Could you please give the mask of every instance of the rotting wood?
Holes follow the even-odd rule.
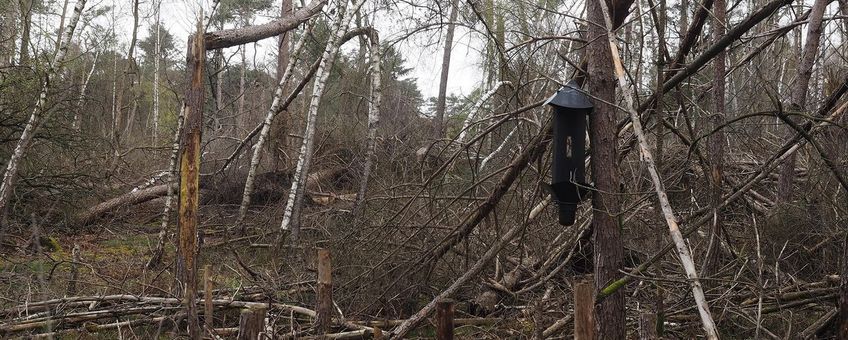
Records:
[[[196,305],[197,285],[197,255],[198,251],[197,238],[198,215],[200,184],[200,165],[201,139],[203,120],[203,111],[205,92],[203,85],[206,48],[204,44],[202,23],[198,22],[196,32],[189,40],[189,49],[186,64],[189,71],[187,75],[190,86],[186,90],[184,107],[185,117],[185,128],[181,137],[180,166],[180,177],[178,245],[178,272],[183,288],[179,293],[184,299],[189,329],[189,336],[193,339],[200,339],[201,334]]]
[[[268,310],[263,307],[251,308],[243,309],[240,314],[238,340],[257,340],[261,339],[261,335],[264,331],[265,325],[265,318]]]
[[[318,270],[317,277],[317,303],[316,310],[317,314],[316,323],[316,329],[319,334],[328,333],[331,322],[333,313],[332,280],[332,272],[330,252],[328,249],[317,249],[317,266]]]
[[[596,339],[594,316],[594,281],[591,275],[576,279],[577,280],[573,286],[574,304],[574,334],[575,340],[592,340]]]
[[[449,299],[443,299],[436,304],[436,340],[454,340],[454,313],[455,305],[453,300]]]

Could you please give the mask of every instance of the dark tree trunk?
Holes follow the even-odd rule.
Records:
[[[595,109],[589,117],[590,124],[591,162],[592,177],[597,190],[593,195],[593,227],[595,286],[595,292],[599,291],[621,276],[619,272],[623,267],[623,245],[618,221],[620,209],[617,194],[620,190],[617,160],[617,134],[615,114],[615,107],[606,103],[615,103],[615,85],[612,59],[607,37],[602,10],[598,1],[587,0],[588,39],[589,43],[587,50],[588,67],[587,90],[593,97]],[[597,304],[595,310],[595,323],[598,339],[625,339],[625,294],[620,289]]]
[[[433,137],[438,139],[444,136],[445,124],[446,96],[446,90],[450,65],[452,48],[456,18],[459,4],[457,0],[452,0],[449,18],[449,22],[447,26],[443,54],[439,87],[435,111],[435,117]]]
[[[713,85],[712,90],[713,112],[710,120],[712,129],[717,129],[715,133],[711,134],[708,139],[708,154],[710,166],[709,185],[710,194],[709,194],[713,217],[709,242],[706,256],[702,271],[702,276],[710,276],[718,266],[719,262],[722,228],[722,216],[718,207],[721,202],[722,193],[721,189],[723,166],[724,161],[723,156],[724,130],[718,128],[725,123],[725,87],[726,51],[722,50],[716,56],[713,62]],[[717,42],[725,35],[727,22],[726,15],[726,0],[714,0],[714,20],[713,41]]]
[[[809,18],[809,23],[807,27],[807,39],[804,46],[800,62],[798,66],[796,79],[791,90],[791,95],[789,109],[803,111],[806,106],[806,99],[813,67],[818,51],[822,30],[823,14],[829,2],[828,0],[815,0]],[[778,183],[778,195],[775,203],[779,205],[790,202],[792,199],[795,175],[796,153],[792,153],[783,165]],[[787,135],[789,137],[794,136],[795,132],[790,129]]]

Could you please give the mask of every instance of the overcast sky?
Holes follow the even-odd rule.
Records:
[[[417,79],[418,86],[424,96],[428,97],[437,96],[443,45],[442,30],[436,30],[406,39],[396,45],[407,61],[406,67],[412,69],[410,76]],[[468,94],[481,84],[482,74],[478,49],[481,44],[478,37],[465,28],[459,26],[456,31],[447,91],[451,94],[462,95]],[[212,9],[212,2],[207,0],[199,1],[163,0],[161,10],[161,22],[175,36],[178,48],[183,49],[187,37],[194,29],[201,3],[206,14]],[[132,28],[131,1],[101,1],[89,2],[88,6],[104,6],[114,3],[116,7],[115,18],[118,37],[126,44],[129,40]],[[256,44],[248,44],[246,52],[250,63],[274,65],[276,39],[266,39]],[[374,25],[380,32],[382,41],[391,41],[404,34],[404,29],[398,26],[397,21],[384,17],[377,17]],[[142,0],[141,13],[143,17],[140,23],[139,39],[143,39],[147,34],[147,27],[153,23],[153,0]],[[254,23],[261,23],[276,19],[275,13],[258,13]],[[354,39],[343,47],[349,50],[358,46]],[[100,19],[106,27],[111,20],[110,15]],[[225,53],[235,53],[237,48],[229,48]],[[275,8],[279,8],[280,1],[275,1]],[[232,62],[240,62],[237,56]]]

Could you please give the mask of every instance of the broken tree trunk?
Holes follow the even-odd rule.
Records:
[[[199,20],[196,33],[190,38],[186,64],[188,71],[187,75],[189,86],[186,91],[184,108],[185,116],[185,127],[181,138],[180,157],[180,179],[178,245],[178,276],[184,288],[180,293],[184,299],[189,329],[189,334],[192,339],[200,339],[201,335],[196,303],[197,289],[197,229],[198,221],[201,137],[203,121],[203,108],[205,93],[203,84],[205,60],[205,50],[202,25]]]
[[[0,234],[5,228],[5,221],[6,211],[11,199],[20,164],[29,148],[36,131],[49,112],[46,106],[51,79],[61,71],[64,65],[65,58],[78,22],[85,5],[86,0],[79,0],[76,4],[61,44],[51,63],[42,83],[39,95],[29,119],[7,164],[0,187]]]
[[[313,0],[290,15],[264,24],[233,29],[229,29],[206,33],[204,39],[207,50],[215,50],[244,44],[276,36],[291,30],[320,12],[328,0]]]
[[[718,333],[710,312],[707,302],[696,271],[694,262],[690,254],[684,238],[678,227],[677,219],[671,206],[665,191],[664,186],[654,163],[647,139],[642,128],[638,112],[635,111],[632,96],[630,92],[616,42],[612,24],[609,18],[607,5],[602,1],[598,1],[604,14],[608,41],[619,87],[626,102],[626,108],[630,116],[633,126],[633,130],[639,142],[640,152],[649,172],[659,200],[660,205],[676,247],[678,254],[690,283],[703,327],[706,332],[708,339],[718,339]],[[606,281],[599,286],[604,289]]]

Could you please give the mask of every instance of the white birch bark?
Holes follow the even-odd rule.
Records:
[[[353,15],[363,4],[365,0],[355,0],[353,5],[345,9],[347,0],[343,0],[338,9],[339,15],[334,24],[333,33],[328,42],[322,56],[313,86],[311,100],[307,112],[307,121],[297,165],[285,209],[281,227],[282,231],[291,229],[293,242],[299,239],[299,214],[305,188],[305,176],[309,171],[314,145],[315,126],[320,103],[332,65],[339,49],[338,43],[346,30]]]
[[[304,33],[295,45],[293,54],[289,60],[277,86],[271,106],[265,116],[257,142],[253,147],[253,152],[246,180],[238,216],[235,225],[239,225],[243,222],[250,204],[251,197],[254,187],[256,173],[261,160],[263,147],[268,138],[274,119],[281,110],[281,107],[285,101],[284,92],[286,85],[291,79],[294,73],[294,68],[298,61],[306,39],[304,38],[309,35]],[[306,29],[307,32],[312,29]]]
[[[153,145],[158,146],[159,119],[160,113],[159,111],[160,107],[160,90],[159,86],[160,76],[161,36],[160,29],[160,18],[161,0],[157,5],[155,16],[156,34],[154,52],[154,68],[153,91]]]
[[[79,97],[78,96],[76,111],[74,115],[74,119],[72,124],[72,128],[76,131],[81,131],[82,110],[87,89],[87,87],[94,72],[100,55],[100,51],[96,51],[91,67],[88,73],[81,86]]]
[[[59,49],[55,55],[44,78],[39,95],[34,107],[31,115],[7,164],[0,187],[0,215],[4,216],[13,191],[16,178],[20,163],[29,147],[36,130],[46,114],[45,106],[47,101],[50,80],[61,71],[70,42],[81,14],[85,6],[86,0],[78,0],[73,11],[69,25],[66,31]]]
[[[478,172],[482,172],[483,170],[491,159],[502,150],[516,131],[518,130],[519,126],[515,126],[510,132],[504,139],[499,146],[488,155],[482,160],[479,167]]]
[[[370,97],[368,120],[365,162],[358,192],[353,210],[357,214],[363,206],[364,199],[367,192],[368,182],[374,163],[376,147],[376,135],[380,120],[380,112],[382,97],[381,79],[382,75],[379,37],[376,30],[372,30],[368,36],[370,41],[371,65],[371,78]]]
[[[467,117],[464,121],[458,137],[457,136],[457,141],[461,146],[464,139],[467,134],[469,127],[472,121],[476,116],[478,112],[489,98],[495,94],[500,87],[507,84],[512,84],[508,81],[500,81],[493,86],[489,91],[482,95],[476,103],[468,113]]]
[[[176,181],[177,164],[179,152],[180,137],[184,126],[184,111],[185,105],[181,105],[181,109],[177,120],[178,124],[174,134],[166,182],[168,186],[161,223],[161,227],[158,236],[157,246],[153,253],[153,255],[146,265],[147,268],[153,268],[159,264],[164,253],[168,226],[174,198],[176,195],[176,188],[178,183]]]
[[[663,215],[667,223],[679,257],[690,284],[703,326],[708,339],[718,339],[718,333],[706,300],[703,289],[700,283],[694,262],[677,223],[677,219],[671,206],[652,156],[647,139],[642,128],[639,115],[634,109],[632,94],[628,86],[622,63],[618,49],[609,10],[605,1],[599,1],[603,12],[607,31],[607,35],[615,68],[616,77],[626,103],[626,108],[630,116],[634,133],[637,137],[641,158],[645,162],[657,194]]]

